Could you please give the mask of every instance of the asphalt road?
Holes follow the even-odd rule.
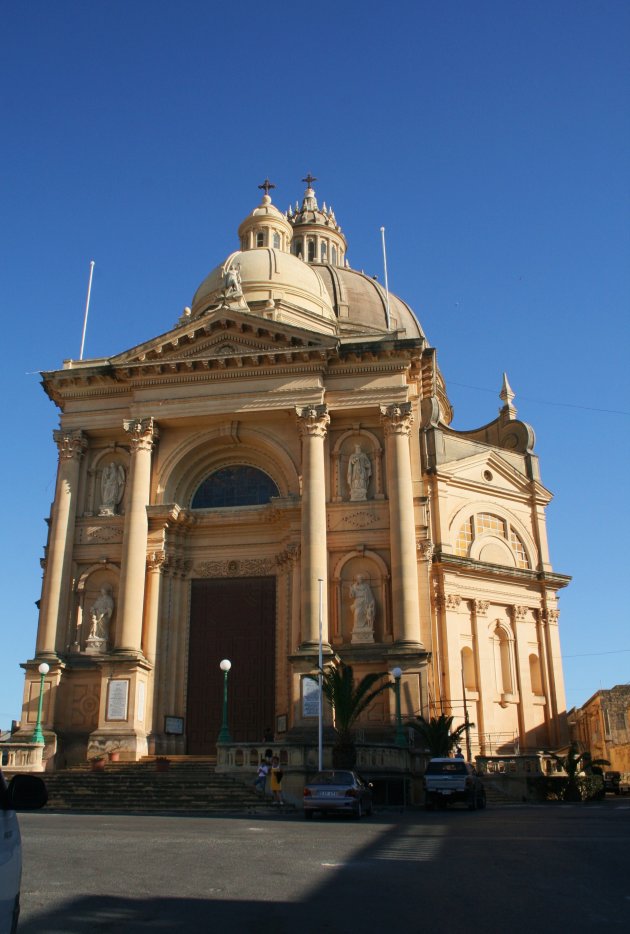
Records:
[[[211,932],[266,934],[371,934],[463,932],[467,934],[630,931],[630,800],[609,800],[589,805],[516,806],[475,813],[457,808],[442,813],[382,813],[362,820],[328,819],[305,823],[299,815],[230,817],[100,816],[38,812],[21,815],[24,855],[21,934]]]

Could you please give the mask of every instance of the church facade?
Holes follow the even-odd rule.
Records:
[[[128,760],[151,753],[213,753],[221,724],[222,659],[229,659],[230,732],[236,742],[260,741],[270,728],[280,742],[314,735],[313,679],[319,650],[353,665],[356,675],[401,669],[402,716],[454,714],[456,723],[470,719],[473,753],[561,746],[566,740],[566,716],[559,641],[557,593],[569,580],[551,569],[544,514],[551,495],[541,483],[532,430],[516,417],[512,392],[504,376],[499,416],[470,432],[451,429],[452,411],[435,353],[409,305],[348,264],[346,239],[331,207],[319,206],[309,175],[303,200],[284,213],[273,205],[266,182],[261,202],[238,228],[238,248],[209,274],[172,330],[109,358],[65,362],[61,369],[43,374],[43,388],[60,411],[58,476],[49,524],[35,657],[26,663],[23,726],[35,721],[41,661],[51,665],[45,683],[44,730],[61,763],[79,761],[96,748],[117,747]],[[385,692],[362,718],[362,735],[383,741],[393,735],[393,693]]]

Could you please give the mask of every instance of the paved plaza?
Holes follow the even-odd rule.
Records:
[[[360,822],[349,819],[328,819],[306,824],[299,814],[203,818],[172,816],[99,816],[40,812],[21,815],[24,843],[23,911],[19,934],[50,934],[166,932],[273,932],[279,934],[342,934],[396,930],[403,932],[478,932],[626,931],[630,929],[630,802],[617,799],[589,805],[516,806],[471,813],[458,807],[446,812],[381,813]]]

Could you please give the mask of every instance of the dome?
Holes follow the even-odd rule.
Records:
[[[385,290],[379,282],[362,272],[347,267],[341,268],[326,264],[312,264],[310,268],[315,269],[321,277],[326,287],[339,324],[339,328],[342,334],[364,334],[374,332],[398,332],[398,335],[407,338],[425,337],[419,322],[410,307],[402,300],[390,292],[386,298]],[[387,297],[389,304],[389,329],[387,322]]]
[[[287,252],[271,248],[259,248],[232,253],[223,264],[215,268],[200,285],[194,296],[191,310],[193,318],[219,303],[224,295],[226,270],[236,266],[239,270],[243,297],[252,313],[272,314],[274,320],[290,322],[298,326],[334,334],[337,329],[336,318],[328,291],[320,277],[313,267]]]

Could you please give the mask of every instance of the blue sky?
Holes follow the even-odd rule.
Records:
[[[3,609],[0,666],[0,727],[20,715],[23,663],[34,651],[45,522],[54,493],[57,413],[40,388],[37,371],[60,367],[64,358],[79,356],[89,261],[96,260],[85,357],[111,355],[171,328],[206,274],[236,246],[236,226],[259,200],[258,184],[268,175],[277,184],[273,200],[283,209],[303,196],[302,176],[312,171],[319,200],[332,204],[349,242],[350,264],[382,276],[379,227],[386,226],[390,289],[411,303],[436,351],[455,410],[455,428],[474,428],[496,417],[502,372],[507,370],[520,417],[535,427],[543,481],[556,495],[547,513],[553,567],[575,579],[561,595],[561,632],[568,705],[581,705],[594,691],[630,681],[630,633],[626,594],[628,578],[629,333],[630,5],[624,0],[429,2],[341,2],[311,8],[197,1],[5,2],[0,21],[2,145],[0,287],[5,348],[0,380],[7,418],[2,473],[4,528],[0,566]]]

